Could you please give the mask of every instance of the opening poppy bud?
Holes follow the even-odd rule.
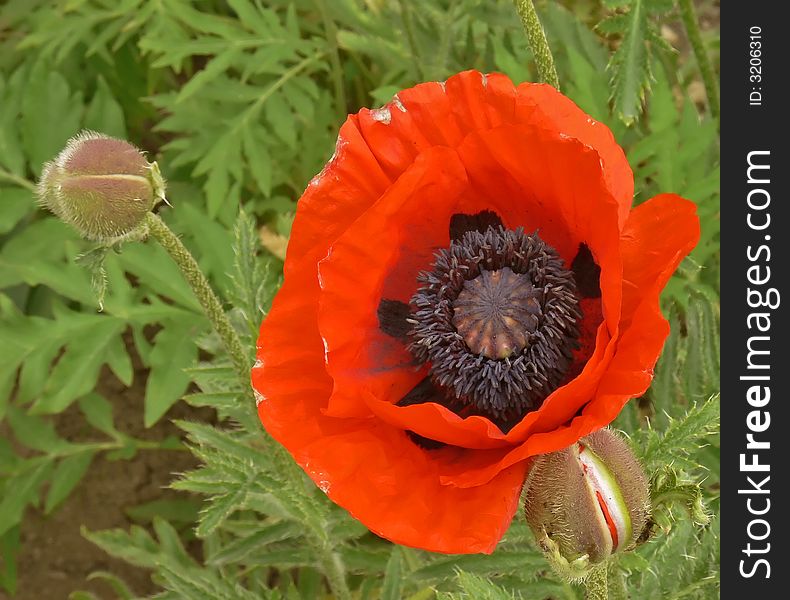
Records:
[[[156,163],[149,163],[142,152],[130,143],[91,131],[84,131],[69,140],[66,146],[54,160],[45,164],[37,189],[40,203],[64,221],[75,227],[83,237],[108,244],[122,240],[138,230],[146,215],[159,200],[164,200],[165,185]]]
[[[642,468],[626,442],[611,430],[603,429],[585,437],[563,450],[538,456],[534,461],[526,481],[525,514],[528,522],[541,546],[559,573],[572,580],[584,579],[592,566],[605,561],[611,554],[632,548],[645,526],[649,510],[649,493],[647,479]]]

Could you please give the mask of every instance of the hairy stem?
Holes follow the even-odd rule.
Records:
[[[602,566],[593,570],[588,577],[584,580],[585,596],[586,600],[609,600],[608,587],[608,579],[606,566]]]
[[[540,80],[549,84],[559,91],[559,82],[552,54],[547,41],[544,30],[539,20],[532,0],[514,0],[515,4],[535,59]]]
[[[679,0],[681,16],[683,22],[703,79],[710,111],[716,122],[720,123],[720,110],[718,86],[711,62],[703,43],[695,10],[691,0]]]
[[[168,253],[178,266],[220,338],[233,363],[235,369],[244,387],[249,387],[249,378],[250,364],[237,334],[230,323],[220,302],[191,254],[176,235],[171,231],[160,217],[152,213],[148,213],[145,222],[148,227],[150,235],[155,238]]]

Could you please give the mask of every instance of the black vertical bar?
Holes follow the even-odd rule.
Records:
[[[786,310],[790,297],[783,303],[790,262],[790,232],[786,231],[787,180],[789,173],[786,107],[790,102],[787,89],[790,29],[782,14],[785,2],[764,1],[728,2],[722,9],[721,47],[722,167],[721,253],[722,259],[722,443],[721,556],[722,598],[790,598],[785,560],[788,530],[790,455],[780,442],[789,435],[787,378],[790,364]]]

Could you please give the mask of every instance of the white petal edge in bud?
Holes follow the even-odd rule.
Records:
[[[613,553],[621,550],[630,544],[633,532],[630,514],[622,493],[615,477],[599,456],[588,447],[581,443],[577,443],[575,449],[588,485],[597,498],[601,516],[611,533]]]

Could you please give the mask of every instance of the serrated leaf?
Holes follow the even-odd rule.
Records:
[[[83,526],[80,531],[84,537],[101,548],[110,555],[124,560],[135,566],[152,569],[156,567],[159,551],[158,546],[148,533],[139,526],[133,525],[128,533],[120,529],[116,529],[92,532]]]
[[[197,537],[205,537],[209,535],[218,527],[235,511],[245,507],[246,502],[252,482],[247,480],[236,487],[229,489],[227,493],[221,495],[213,496],[204,506],[200,513],[200,522],[196,530]]]
[[[622,120],[628,125],[632,124],[641,112],[645,93],[649,86],[650,77],[649,58],[645,44],[645,40],[647,36],[648,18],[647,11],[643,0],[633,0],[628,16],[627,28],[620,46],[610,60],[609,68],[612,73],[612,96],[615,108]]]
[[[254,552],[262,551],[266,545],[302,536],[304,530],[298,523],[285,521],[273,524],[262,524],[253,532],[226,545],[218,552],[207,559],[209,564],[220,566],[243,561]]]
[[[657,465],[670,464],[675,460],[684,458],[695,448],[697,443],[701,441],[717,429],[720,416],[719,396],[715,395],[703,402],[693,405],[681,418],[671,420],[666,430],[661,434],[653,433],[645,447],[638,443],[637,448],[641,448],[643,461],[648,470]]]

